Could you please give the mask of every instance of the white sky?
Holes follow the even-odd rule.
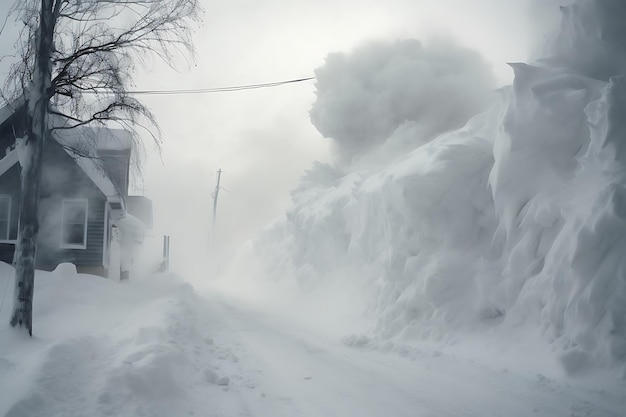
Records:
[[[164,141],[160,158],[153,149],[144,164],[143,180],[136,187],[153,200],[155,217],[154,244],[145,249],[159,256],[161,235],[171,234],[172,268],[193,274],[193,260],[207,257],[207,236],[212,207],[211,192],[215,185],[215,170],[223,168],[222,185],[229,191],[220,193],[217,239],[225,257],[284,211],[288,204],[289,192],[314,159],[326,160],[330,158],[328,143],[310,124],[308,111],[315,98],[313,81],[276,88],[202,95],[144,96],[144,101],[155,113],[162,127]],[[532,44],[559,12],[555,5],[568,0],[232,0],[226,1],[204,0],[205,18],[195,37],[196,64],[188,71],[183,64],[179,73],[157,63],[139,72],[135,81],[138,89],[168,89],[213,87],[260,83],[312,76],[314,69],[323,65],[326,54],[339,51],[349,52],[354,46],[371,39],[451,37],[461,44],[479,50],[492,65],[500,84],[510,83],[510,72],[505,62],[526,60]],[[4,36],[1,45],[11,45]]]

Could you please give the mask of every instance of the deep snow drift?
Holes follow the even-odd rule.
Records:
[[[54,273],[37,271],[33,338],[28,338],[25,331],[11,328],[8,323],[10,309],[5,305],[0,308],[0,416],[12,417],[69,416],[163,417],[180,416],[246,417],[391,416],[500,416],[504,413],[518,417],[621,417],[625,408],[624,383],[608,380],[561,381],[538,367],[527,367],[521,372],[491,361],[485,363],[440,351],[436,347],[406,348],[398,354],[371,349],[357,341],[348,346],[337,338],[323,336],[290,316],[280,316],[229,300],[214,292],[199,296],[192,287],[171,274],[159,274],[121,283],[77,273],[73,265],[61,264]],[[14,268],[0,262],[0,289],[13,282]]]
[[[481,93],[490,83],[478,58],[453,46],[439,49],[444,58],[413,42],[365,47],[349,55],[330,55],[326,65],[318,70],[318,99],[310,113],[314,124],[336,144],[336,165],[315,164],[292,195],[293,208],[251,244],[269,278],[288,286],[290,281],[307,292],[324,293],[324,289],[340,285],[376,323],[367,331],[384,338],[427,339],[448,343],[476,334],[515,342],[535,336],[559,358],[566,372],[577,375],[595,366],[620,368],[623,376],[626,362],[626,144],[626,29],[626,2],[619,0],[581,0],[562,9],[561,29],[544,44],[541,57],[530,64],[511,64],[516,77],[512,86],[499,90],[491,109],[472,118],[463,128],[452,130],[486,104]],[[420,61],[424,56],[432,60],[431,67]],[[341,81],[333,85],[327,78],[333,76]]]
[[[240,378],[236,368],[237,359],[229,347],[221,346],[214,342],[213,316],[206,311],[205,304],[188,283],[171,274],[159,274],[121,284],[100,277],[78,273],[72,264],[62,264],[53,272],[36,271],[33,319],[33,337],[29,338],[24,329],[14,329],[9,326],[11,300],[8,294],[0,312],[0,416],[14,417],[55,416],[156,416],[206,415],[210,406],[211,415],[225,415],[230,404],[237,401],[227,392],[232,376]],[[11,266],[0,261],[0,291],[12,286],[15,273]],[[248,381],[241,379],[237,383],[244,386]]]

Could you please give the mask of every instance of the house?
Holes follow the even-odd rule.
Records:
[[[150,200],[142,196],[128,196],[129,176],[132,153],[132,138],[129,132],[121,129],[93,128],[83,127],[69,130],[54,130],[46,145],[43,160],[39,215],[40,223],[36,262],[37,269],[52,270],[60,263],[69,262],[75,264],[79,272],[92,273],[117,279],[126,277],[131,269],[137,247],[142,242],[144,231],[152,226],[152,208]],[[20,169],[15,140],[23,134],[23,107],[16,110],[6,106],[0,110],[0,260],[12,264],[16,245],[19,216],[20,186]]]

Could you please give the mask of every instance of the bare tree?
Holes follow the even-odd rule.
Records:
[[[119,124],[139,137],[139,130],[145,130],[158,142],[158,126],[154,117],[147,107],[128,93],[136,64],[155,55],[174,67],[178,58],[186,59],[191,50],[191,25],[198,22],[201,11],[197,0],[17,0],[12,10],[24,24],[18,44],[22,56],[13,66],[5,86],[6,94],[16,102],[23,102],[26,108],[25,135],[16,141],[21,167],[21,186],[20,217],[15,261],[16,267],[15,289],[11,325],[25,327],[32,336],[32,314],[36,245],[38,229],[39,186],[45,145],[53,129],[69,129],[81,126]]]

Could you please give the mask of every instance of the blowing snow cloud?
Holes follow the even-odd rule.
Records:
[[[478,53],[446,41],[439,41],[425,45],[416,40],[402,40],[393,42],[372,42],[355,49],[351,54],[333,53],[327,56],[325,65],[315,71],[317,79],[317,99],[310,112],[311,119],[315,127],[326,137],[333,139],[338,154],[349,161],[384,143],[398,127],[408,122],[418,123],[423,136],[432,137],[436,134],[462,126],[470,117],[486,109],[493,97],[494,80],[488,65]]]

